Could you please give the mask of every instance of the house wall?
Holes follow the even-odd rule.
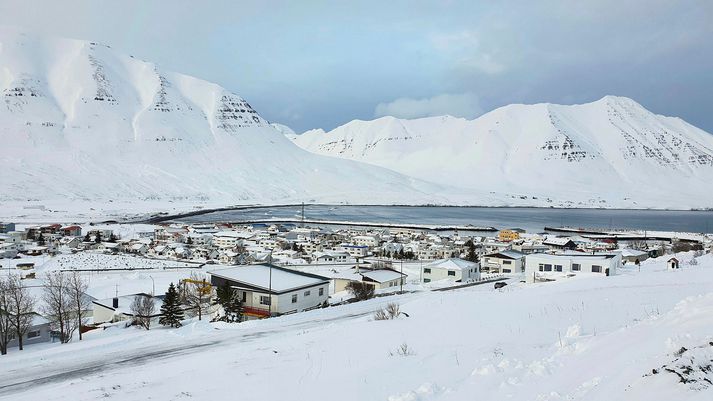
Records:
[[[45,342],[49,342],[51,340],[50,333],[50,328],[49,323],[40,325],[34,326],[33,325],[23,337],[23,347],[28,345]],[[19,341],[15,338],[8,342],[8,348],[18,347]],[[37,332],[35,331],[39,331],[39,335],[31,338],[28,336],[33,332]]]
[[[295,311],[300,312],[313,307],[320,305],[328,299],[329,295],[329,283],[325,281],[325,283],[276,296],[276,303],[273,310],[279,313],[286,313]],[[297,296],[297,302],[292,304],[292,297],[295,293]],[[319,289],[322,288],[322,296],[319,295]],[[304,294],[309,291],[309,295]]]
[[[617,255],[611,258],[599,258],[585,257],[574,255],[566,257],[555,255],[534,254],[526,256],[525,269],[526,281],[530,283],[534,282],[536,277],[556,278],[569,274],[592,273],[593,266],[601,266],[601,272],[596,274],[605,275],[606,269],[609,269],[609,275],[616,275],[616,270],[621,264],[621,255]],[[539,272],[539,264],[551,264],[553,268],[551,272]],[[576,271],[572,270],[572,264],[580,264],[580,270]],[[555,265],[562,265],[562,272],[558,272],[554,271]]]
[[[506,273],[521,273],[523,270],[523,260],[521,259],[514,260],[491,257],[484,257],[483,260],[484,265],[488,266],[492,272],[494,270],[501,274]],[[507,264],[508,261],[511,264]],[[509,272],[504,270],[510,270]]]
[[[108,322],[112,322],[115,312],[114,310],[98,304],[94,303],[93,306],[93,319],[95,324]]]

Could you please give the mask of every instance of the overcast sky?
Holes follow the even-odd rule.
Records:
[[[354,119],[370,119],[387,114],[408,118],[445,114],[471,118],[508,103],[554,102],[568,104],[592,101],[609,94],[631,97],[656,113],[679,116],[713,134],[713,0],[469,1],[238,1],[146,1],[70,1],[0,0],[0,24],[15,26],[25,31],[98,41],[171,70],[214,81],[246,98],[265,118],[291,126],[298,132],[317,127],[330,129]]]

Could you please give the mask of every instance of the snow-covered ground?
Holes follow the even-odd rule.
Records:
[[[578,278],[551,283],[526,285],[513,280],[500,292],[488,285],[443,292],[423,291],[236,325],[193,322],[180,329],[154,328],[148,332],[133,328],[116,328],[88,333],[86,340],[65,345],[49,344],[11,352],[0,361],[0,399],[14,400],[173,399],[220,399],[231,398],[275,400],[339,399],[344,400],[454,400],[475,399],[560,400],[644,399],[649,400],[709,400],[713,391],[706,380],[713,380],[713,374],[704,367],[712,363],[713,287],[713,255],[699,256],[697,266],[687,264],[694,254],[676,254],[683,266],[679,271],[666,271],[664,257],[643,262],[640,270],[626,266],[618,276]],[[390,321],[373,321],[372,312],[390,302],[397,302],[409,316]],[[688,383],[666,369],[682,372]]]

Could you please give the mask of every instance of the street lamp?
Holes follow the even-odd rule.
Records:
[[[151,294],[152,296],[155,295],[155,282],[152,276],[150,274],[149,276],[152,281],[152,292]]]

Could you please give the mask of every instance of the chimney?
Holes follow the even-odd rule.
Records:
[[[114,297],[112,301],[113,308],[115,308],[115,309],[119,307],[119,301],[118,297]]]

